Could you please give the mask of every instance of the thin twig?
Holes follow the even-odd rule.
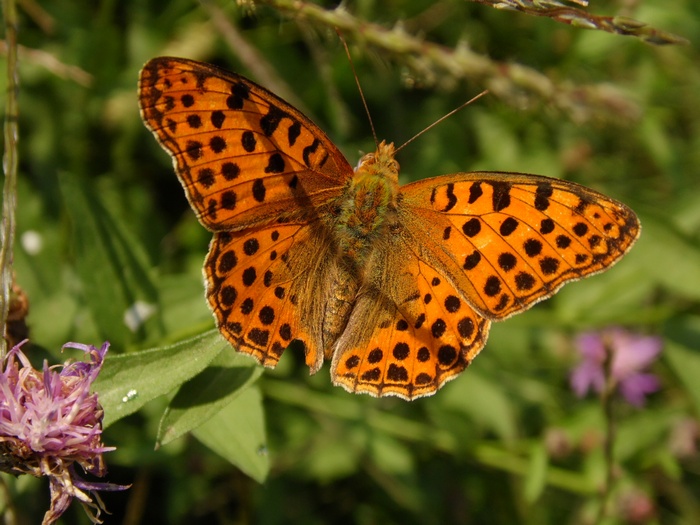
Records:
[[[38,49],[28,48],[21,45],[16,45],[17,53],[20,60],[24,62],[30,62],[45,68],[59,78],[71,80],[80,85],[88,87],[92,84],[93,76],[77,66],[63,63],[51,53]],[[0,41],[0,55],[6,55],[8,50],[6,41]]]
[[[5,337],[13,278],[13,251],[15,231],[16,199],[18,156],[17,144],[18,138],[18,111],[17,102],[18,86],[17,63],[17,36],[18,26],[16,6],[14,0],[3,0],[3,9],[5,21],[5,40],[7,44],[7,94],[5,108],[4,136],[5,150],[3,157],[3,169],[5,177],[3,192],[2,227],[0,234],[1,245],[0,250],[0,326],[2,330],[2,336],[0,340],[0,357],[5,357],[7,349],[7,343]]]
[[[601,397],[601,403],[603,408],[605,421],[605,431],[603,447],[605,466],[605,478],[600,497],[600,505],[595,523],[602,524],[608,515],[608,506],[612,489],[614,472],[614,456],[613,451],[615,436],[615,430],[614,407],[613,403],[616,386],[616,382],[612,372],[613,352],[609,344],[605,343],[605,360],[604,364],[605,376],[605,385]]]
[[[596,30],[628,36],[634,36],[652,45],[670,45],[689,44],[688,40],[679,36],[651,27],[645,23],[623,16],[610,17],[594,15],[586,12],[581,9],[566,6],[560,2],[549,0],[469,0],[478,3],[488,5],[497,9],[516,10],[530,15],[547,17],[558,22],[568,24],[580,28]]]
[[[45,33],[50,35],[54,34],[56,24],[54,19],[49,12],[44,9],[36,0],[19,0],[19,6],[22,11],[27,14],[36,25]]]
[[[595,120],[619,123],[630,123],[639,119],[641,112],[638,106],[618,90],[608,84],[594,85],[583,85],[570,81],[556,83],[545,75],[531,68],[510,62],[497,62],[462,45],[452,49],[429,42],[407,33],[400,24],[391,29],[355,17],[342,6],[327,10],[317,5],[299,0],[260,0],[260,2],[290,13],[297,18],[342,31],[347,38],[382,50],[408,66],[424,83],[445,81],[466,80],[482,84],[490,93],[506,102],[519,107],[533,107],[539,101],[566,114],[575,122],[583,122]]]

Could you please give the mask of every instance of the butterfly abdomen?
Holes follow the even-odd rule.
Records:
[[[322,348],[326,359],[331,360],[335,343],[346,328],[347,322],[355,303],[360,284],[357,274],[357,267],[350,265],[342,259],[332,265],[332,270],[329,275],[329,288],[323,304]]]

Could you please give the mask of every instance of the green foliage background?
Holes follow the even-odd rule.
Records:
[[[173,55],[209,61],[253,78],[309,114],[354,162],[375,145],[344,50],[330,24],[274,6],[292,2],[269,2],[242,6],[232,1],[55,1],[20,7],[20,162],[18,240],[15,256],[17,281],[29,296],[32,356],[63,360],[58,350],[65,341],[113,345],[98,387],[106,411],[105,443],[119,448],[106,456],[113,483],[134,483],[128,492],[106,495],[107,523],[192,523],[529,524],[594,523],[604,482],[603,409],[595,395],[579,401],[570,390],[568,376],[578,359],[571,341],[577,332],[616,324],[664,337],[665,350],[653,370],[664,386],[642,410],[616,403],[615,480],[605,523],[700,523],[700,382],[700,52],[700,4],[694,0],[593,1],[589,11],[609,15],[621,13],[690,39],[690,45],[653,47],[635,38],[576,28],[547,19],[459,0],[350,1],[343,5],[351,17],[345,33],[379,138],[400,144],[487,86],[492,93],[434,128],[400,153],[403,181],[461,171],[491,170],[528,172],[574,180],[622,200],[638,212],[643,225],[642,238],[624,261],[607,273],[568,286],[553,299],[494,327],[488,345],[470,369],[433,397],[412,402],[356,396],[331,386],[327,366],[311,378],[299,352],[289,349],[276,370],[263,372],[220,340],[204,301],[201,268],[210,236],[195,220],[166,155],[140,121],[135,88],[140,67],[152,56]],[[49,501],[45,480],[4,478],[8,497],[23,523],[38,523]],[[149,305],[150,317],[133,332],[124,323],[125,312],[136,303]],[[497,74],[483,74],[461,59],[460,49],[481,54]],[[553,85],[549,98],[524,87],[544,78]],[[88,523],[75,507],[63,519],[63,523]],[[414,52],[401,51],[408,35],[424,43]],[[438,68],[439,50],[449,55]]]

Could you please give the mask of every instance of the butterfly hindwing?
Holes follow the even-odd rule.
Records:
[[[368,265],[364,288],[358,296],[344,332],[334,348],[331,372],[333,382],[352,392],[367,393],[376,396],[395,395],[408,400],[431,394],[464,370],[484,346],[490,326],[489,321],[481,316],[458,294],[445,276],[420,258],[420,253],[413,244],[414,239],[400,232],[377,252]]]
[[[297,341],[304,350],[306,362],[313,374],[319,370],[325,358],[330,359],[332,344],[343,330],[357,291],[358,279],[337,256],[337,248],[327,224],[320,220],[305,223],[275,223],[239,232],[221,232],[214,235],[204,267],[208,300],[222,334],[240,351],[251,355],[265,366],[274,367],[290,342]]]

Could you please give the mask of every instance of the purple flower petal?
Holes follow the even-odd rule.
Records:
[[[90,357],[89,361],[68,362],[50,367],[45,361],[41,370],[34,369],[20,348],[24,342],[12,348],[3,361],[0,373],[0,441],[3,445],[3,469],[16,475],[22,473],[50,477],[51,507],[44,517],[44,524],[54,523],[62,515],[75,497],[92,513],[91,518],[94,522],[103,510],[100,499],[95,495],[96,503],[84,490],[123,490],[128,487],[106,483],[91,483],[81,479],[75,471],[75,465],[79,465],[85,471],[101,477],[107,472],[101,454],[115,449],[102,445],[101,440],[103,411],[96,394],[91,394],[90,389],[102,366],[110,343],[104,343],[101,348],[69,342],[64,346],[84,351]]]
[[[655,375],[640,373],[657,359],[662,347],[662,340],[658,337],[639,335],[617,327],[612,327],[599,332],[585,332],[576,337],[575,344],[583,360],[573,371],[570,378],[571,387],[577,396],[582,397],[590,390],[602,392],[606,382],[605,364],[607,354],[612,358],[610,372],[618,387],[620,392],[627,401],[635,406],[642,406],[647,395],[659,389],[660,385]]]
[[[587,392],[591,389],[597,392],[602,392],[605,384],[605,380],[603,368],[599,364],[589,361],[585,361],[575,368],[570,377],[570,384],[577,397],[581,398],[585,396]]]
[[[585,332],[578,335],[575,340],[575,345],[585,360],[590,360],[600,362],[602,363],[605,359],[606,352],[603,340],[600,334],[596,332]]]
[[[612,334],[612,344],[615,351],[612,366],[613,375],[618,379],[622,379],[629,375],[644,369],[651,365],[658,356],[662,348],[662,341],[660,338],[651,336],[641,336],[627,332],[619,331]]]
[[[647,395],[660,390],[660,383],[657,377],[652,374],[635,374],[626,378],[619,383],[620,392],[627,401],[634,406],[638,407],[642,407],[645,403]]]

